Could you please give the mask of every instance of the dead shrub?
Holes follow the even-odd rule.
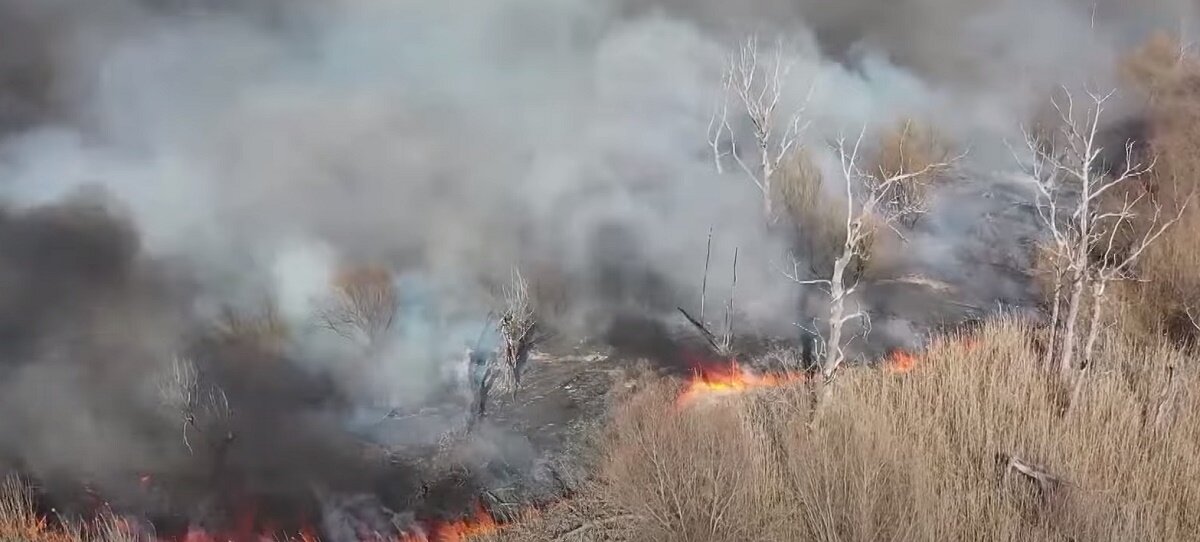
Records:
[[[398,310],[398,296],[395,290],[391,271],[385,267],[376,265],[366,265],[346,268],[337,275],[334,282],[334,297],[330,305],[322,310],[321,319],[327,328],[346,338],[374,343],[391,328]]]
[[[1157,34],[1124,60],[1121,67],[1127,83],[1144,96],[1149,137],[1146,151],[1158,159],[1153,177],[1147,180],[1148,188],[1168,209],[1177,207],[1200,191],[1200,59],[1186,55],[1177,40],[1166,34]],[[1200,207],[1193,201],[1178,223],[1149,248],[1140,263],[1140,282],[1122,285],[1119,295],[1132,303],[1128,308],[1131,323],[1146,333],[1168,333],[1176,340],[1194,340],[1197,330],[1188,323],[1187,312],[1200,308],[1200,240],[1194,233],[1200,230]]]
[[[950,162],[952,158],[950,151],[930,126],[910,119],[902,122],[882,135],[873,160],[866,172],[879,180],[910,173],[914,174],[902,182],[895,184],[887,199],[898,209],[923,210],[927,208],[930,195],[942,171],[935,165]],[[900,217],[900,223],[910,228],[921,215],[919,212],[906,214]]]
[[[845,209],[832,194],[826,193],[822,174],[806,151],[802,150],[791,153],[778,174],[772,188],[776,191],[775,199],[792,224],[797,228],[797,235],[804,248],[803,252],[816,261],[831,261],[840,252],[845,236]]]
[[[796,254],[803,254],[805,262],[812,268],[806,271],[814,277],[824,277],[830,274],[834,261],[842,252],[846,237],[846,199],[839,193],[845,186],[832,190],[824,186],[825,181],[820,171],[805,151],[801,150],[789,154],[789,159],[783,165],[773,186],[782,208],[795,228]],[[890,238],[888,229],[878,217],[868,216],[870,234],[864,238],[857,250],[862,257],[856,258],[848,272],[848,278],[869,275],[871,269],[880,267],[871,263],[875,245],[882,238]]]
[[[677,387],[664,383],[650,386],[619,408],[610,429],[609,447],[600,471],[600,490],[605,500],[635,515],[637,540],[741,541],[754,539],[785,516],[777,515],[783,495],[775,492],[767,444],[760,439],[745,404],[732,404],[730,408],[716,408],[702,411],[674,411],[673,402]]]

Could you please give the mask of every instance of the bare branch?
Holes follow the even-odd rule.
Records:
[[[211,437],[227,426],[231,413],[228,398],[220,387],[205,381],[194,361],[183,357],[175,357],[159,380],[159,398],[166,407],[172,409],[180,418],[183,443],[190,453],[194,453],[190,432],[194,432],[206,437]],[[225,436],[209,444],[218,444],[233,437]]]
[[[822,405],[828,393],[828,386],[846,360],[846,347],[859,337],[865,338],[871,331],[871,315],[853,298],[863,277],[857,267],[870,257],[870,242],[879,227],[893,227],[893,223],[907,213],[918,213],[924,211],[920,201],[908,200],[896,192],[897,187],[908,180],[950,167],[962,155],[943,161],[936,161],[914,170],[905,170],[906,162],[901,159],[899,171],[889,171],[881,167],[878,173],[864,171],[859,164],[866,132],[865,125],[853,141],[843,136],[832,143],[832,149],[839,159],[844,189],[845,215],[842,222],[841,246],[834,258],[832,270],[828,275],[810,279],[801,274],[799,260],[793,257],[791,271],[776,267],[782,275],[798,285],[819,285],[825,287],[829,311],[824,317],[824,352],[818,368],[818,383],[826,387],[817,403]],[[856,321],[862,323],[856,336],[847,337],[846,325]]]
[[[786,58],[782,41],[778,42],[772,59],[766,61],[760,54],[757,37],[751,36],[729,57],[727,70],[722,80],[724,94],[723,101],[716,108],[709,122],[709,145],[712,149],[718,174],[724,172],[723,158],[730,155],[762,195],[764,208],[769,221],[774,219],[772,178],[790,154],[800,149],[803,134],[809,125],[804,119],[804,114],[816,84],[811,85],[802,105],[788,117],[787,123],[779,127],[777,110],[784,99],[784,88],[792,66]],[[731,95],[735,99],[750,125],[758,150],[758,163],[752,166],[737,148],[737,137],[729,121],[728,100]],[[721,150],[723,146],[728,146],[728,151]]]
[[[368,266],[344,270],[336,279],[333,300],[319,312],[322,322],[326,328],[349,340],[363,340],[369,345],[374,344],[391,328],[398,310],[398,298],[393,284],[391,272],[382,267]]]
[[[1084,347],[1085,362],[1090,357],[1101,322],[1102,305],[1107,282],[1132,278],[1134,265],[1148,247],[1180,219],[1189,202],[1183,202],[1173,216],[1163,218],[1160,204],[1144,193],[1133,196],[1126,194],[1114,202],[1113,194],[1154,171],[1157,159],[1144,163],[1135,159],[1135,142],[1126,140],[1123,169],[1103,175],[1099,163],[1103,150],[1097,141],[1107,104],[1116,93],[1087,92],[1088,106],[1084,114],[1079,115],[1071,92],[1065,88],[1050,101],[1058,115],[1062,139],[1047,147],[1025,130],[1026,146],[1034,160],[1027,171],[1036,190],[1038,215],[1046,229],[1047,237],[1043,252],[1050,257],[1055,273],[1052,326],[1047,359],[1057,359],[1059,372],[1065,377],[1076,367],[1077,331],[1085,292],[1092,292],[1091,316],[1086,319],[1087,337]],[[1146,228],[1132,241],[1123,240],[1124,232],[1142,228]],[[1065,313],[1059,329],[1059,308],[1065,294]],[[1152,214],[1139,216],[1137,210],[1149,203]]]
[[[520,273],[514,269],[511,276],[511,283],[504,289],[505,307],[499,319],[499,327],[503,344],[503,360],[508,368],[514,389],[519,385],[525,366],[534,347],[541,339],[534,309],[529,294],[528,285]]]

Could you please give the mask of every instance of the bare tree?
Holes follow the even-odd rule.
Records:
[[[335,285],[335,295],[331,305],[321,310],[321,318],[325,327],[348,339],[364,339],[370,344],[374,343],[391,328],[398,310],[398,301],[391,274],[387,269],[378,267],[363,267],[347,270],[338,276]]]
[[[730,156],[762,194],[764,211],[768,220],[773,220],[775,215],[773,180],[783,161],[798,147],[807,123],[802,123],[806,105],[814,87],[810,86],[803,105],[782,123],[777,117],[777,109],[783,100],[785,85],[791,66],[786,62],[782,42],[778,43],[772,60],[761,59],[757,37],[750,37],[740,47],[737,53],[730,56],[723,80],[722,96],[711,117],[708,132],[716,169],[720,173],[724,173],[724,158]],[[736,135],[729,118],[729,102],[731,98],[736,100],[752,127],[758,153],[758,167],[752,167],[738,149]]]
[[[473,347],[469,346],[465,354],[472,394],[471,421],[472,426],[486,416],[490,398],[494,392],[506,391],[515,394],[518,390],[532,351],[544,337],[539,327],[528,284],[518,270],[513,270],[509,284],[503,288],[503,305],[495,329],[499,334],[499,349],[485,346],[495,312],[489,314],[479,338]]]
[[[820,276],[811,265],[807,273],[801,271],[801,262],[793,256],[791,270],[782,270],[783,274],[799,285],[821,287],[828,296],[828,310],[823,333],[814,333],[823,338],[823,351],[820,356],[818,375],[820,383],[829,381],[845,361],[846,324],[858,320],[866,331],[870,328],[869,314],[852,299],[860,285],[862,265],[870,256],[871,246],[880,228],[894,228],[898,221],[924,211],[924,201],[909,197],[913,192],[905,187],[906,183],[948,168],[959,156],[944,161],[927,163],[920,170],[895,172],[869,171],[860,168],[860,152],[866,131],[865,126],[852,144],[842,137],[834,145],[834,150],[840,160],[845,199],[840,251],[835,255],[831,272],[826,276]]]
[[[1048,366],[1056,364],[1060,374],[1066,376],[1079,364],[1076,359],[1080,350],[1079,329],[1086,301],[1090,301],[1090,314],[1087,318],[1087,336],[1082,345],[1084,367],[1090,360],[1098,337],[1107,287],[1111,281],[1133,278],[1136,261],[1168,228],[1180,219],[1190,200],[1190,196],[1178,205],[1177,213],[1165,214],[1162,205],[1137,181],[1152,173],[1154,162],[1144,163],[1137,158],[1132,140],[1125,143],[1123,166],[1115,171],[1107,171],[1102,159],[1104,150],[1098,138],[1106,105],[1114,95],[1089,92],[1087,106],[1080,112],[1071,93],[1063,88],[1062,97],[1052,99],[1058,129],[1043,137],[1025,131],[1025,144],[1033,159],[1028,162],[1027,172],[1037,191],[1037,211],[1048,234],[1042,248],[1050,263],[1052,284],[1050,335],[1045,360]]]
[[[225,446],[234,439],[229,426],[231,411],[227,396],[219,386],[206,381],[193,361],[183,357],[176,357],[159,381],[159,396],[165,406],[176,412],[180,420],[183,443],[190,453],[194,453],[191,434],[195,434],[207,440],[209,444],[218,447]]]
[[[500,315],[499,327],[502,343],[502,359],[507,368],[514,391],[518,386],[532,350],[541,339],[535,311],[530,297],[528,284],[518,270],[513,270],[510,283],[504,290],[504,309]]]

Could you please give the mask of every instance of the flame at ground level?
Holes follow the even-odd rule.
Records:
[[[315,527],[307,527],[294,534],[285,534],[270,528],[255,528],[249,518],[229,531],[209,531],[194,527],[179,535],[159,537],[138,527],[139,523],[106,513],[100,518],[104,522],[79,526],[86,532],[103,533],[132,540],[153,540],[157,542],[322,542]],[[390,535],[375,533],[360,533],[357,538],[361,542],[467,542],[477,537],[495,533],[507,525],[495,519],[481,504],[477,504],[468,516],[453,520],[431,520],[419,521],[404,534]],[[0,540],[19,540],[23,542],[80,542],[74,531],[46,516],[34,514],[30,513],[16,513],[11,517],[0,517]]]
[[[884,362],[884,366],[887,371],[893,373],[907,373],[912,371],[916,367],[922,356],[908,351],[898,349],[892,352]],[[978,338],[971,336],[963,336],[953,340],[952,345],[959,347],[968,352],[974,350],[978,345]]]
[[[359,542],[466,542],[474,538],[497,532],[503,528],[504,524],[496,520],[481,504],[477,504],[469,516],[453,520],[436,520],[422,521],[410,528],[408,532],[397,536],[391,536],[375,533],[365,533],[358,536]],[[284,539],[290,542],[321,542],[314,529],[308,528],[295,537],[281,538],[277,535],[264,534],[251,536],[241,535],[213,534],[200,531],[189,532],[180,542],[277,542]]]
[[[503,527],[482,505],[477,505],[472,515],[458,520],[429,523],[416,532],[401,536],[397,542],[464,542],[474,537],[481,536],[497,532]]]
[[[734,360],[724,366],[698,367],[677,398],[676,405],[685,406],[705,397],[725,395],[745,392],[752,389],[774,387],[790,383],[803,381],[807,376],[800,373],[759,373],[742,367]]]
[[[889,356],[884,365],[887,371],[894,373],[908,373],[914,369],[918,360],[917,356],[909,352],[902,350],[896,350]]]
[[[676,401],[676,405],[680,407],[686,406],[705,397],[729,395],[743,393],[753,389],[775,387],[791,383],[804,381],[808,375],[796,372],[774,373],[759,373],[741,366],[735,361],[730,361],[724,364],[699,364],[693,374],[684,386]],[[887,372],[899,374],[909,373],[917,366],[922,356],[905,350],[896,349],[883,362],[883,367]],[[973,337],[964,337],[959,344],[968,351],[977,347],[977,340]]]

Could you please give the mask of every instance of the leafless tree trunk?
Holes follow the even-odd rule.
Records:
[[[1108,282],[1104,280],[1095,280],[1091,286],[1091,314],[1088,329],[1088,336],[1084,347],[1083,364],[1086,367],[1092,364],[1095,347],[1101,326],[1101,319],[1104,306],[1105,291]]]
[[[737,53],[731,56],[725,78],[721,102],[715,109],[709,125],[709,144],[713,151],[715,166],[719,174],[724,172],[723,159],[727,156],[731,157],[761,193],[766,220],[773,221],[775,214],[773,179],[783,160],[800,145],[800,139],[808,124],[802,124],[805,106],[800,106],[781,127],[777,118],[777,109],[783,99],[786,81],[791,66],[785,62],[782,41],[777,45],[773,60],[765,61],[761,58],[757,38],[752,36],[742,44]],[[750,165],[737,147],[737,137],[729,118],[729,100],[731,96],[735,98],[753,129],[759,164],[755,168]],[[813,92],[810,86],[808,97]]]
[[[1190,196],[1180,203],[1176,214],[1164,216],[1162,206],[1143,189],[1132,197],[1127,194],[1118,209],[1106,204],[1118,190],[1135,187],[1135,181],[1152,172],[1154,163],[1144,164],[1135,159],[1132,142],[1126,142],[1124,169],[1112,175],[1101,174],[1102,149],[1097,140],[1106,104],[1114,94],[1088,93],[1090,103],[1082,115],[1078,114],[1072,94],[1064,89],[1064,99],[1052,100],[1059,126],[1056,141],[1043,141],[1027,132],[1026,145],[1033,158],[1028,172],[1038,193],[1038,211],[1049,237],[1044,247],[1056,274],[1049,346],[1046,356],[1047,366],[1056,365],[1060,375],[1067,379],[1078,364],[1080,321],[1085,298],[1093,302],[1087,324],[1087,336],[1082,347],[1086,364],[1093,355],[1101,323],[1107,282],[1132,278],[1134,265],[1143,252],[1180,218],[1191,200]],[[1143,216],[1142,233],[1123,246],[1117,240],[1120,232],[1133,230],[1138,206],[1152,208],[1151,216]],[[1059,308],[1061,289],[1065,286],[1069,291],[1065,318],[1059,328]]]
[[[1072,278],[1071,294],[1067,305],[1068,309],[1059,362],[1059,372],[1066,375],[1073,366],[1073,359],[1076,346],[1076,325],[1081,307],[1086,278],[1078,275]]]
[[[724,354],[732,353],[734,334],[735,304],[735,297],[737,278],[737,270],[739,249],[735,247],[733,258],[732,278],[729,298],[724,319],[724,328],[721,343],[720,351]]]
[[[733,354],[735,312],[736,308],[735,301],[739,248],[735,247],[733,258],[732,278],[729,297],[726,306],[721,329],[716,333],[710,330],[708,324],[704,322],[703,318],[697,319],[681,307],[677,307],[678,311],[696,328],[718,355],[727,356]],[[706,256],[705,276],[702,288],[706,288],[707,278],[708,259]],[[702,289],[702,300],[701,307],[704,307],[703,299],[704,295]]]
[[[869,331],[869,315],[860,307],[848,307],[848,302],[857,290],[860,278],[851,266],[868,258],[872,239],[879,227],[891,227],[902,217],[921,212],[924,202],[912,201],[900,205],[895,195],[901,184],[919,176],[928,175],[949,167],[959,156],[945,162],[931,163],[918,171],[900,172],[884,176],[862,170],[859,165],[861,144],[866,132],[865,126],[851,146],[844,138],[838,141],[834,149],[841,161],[842,176],[845,183],[845,212],[841,250],[834,260],[831,274],[826,278],[807,278],[801,275],[799,260],[793,257],[792,269],[782,271],[785,276],[800,285],[822,287],[828,295],[828,319],[824,336],[824,352],[819,369],[819,381],[822,385],[832,379],[845,360],[845,324],[860,319]]]
[[[1053,269],[1052,304],[1050,322],[1048,327],[1049,331],[1047,338],[1046,350],[1043,356],[1043,361],[1042,366],[1049,369],[1054,361],[1054,355],[1056,348],[1055,342],[1058,336],[1057,330],[1059,326],[1060,314],[1062,302],[1061,297],[1062,293],[1063,279],[1062,273],[1058,268]]]
[[[706,249],[706,254],[702,281],[700,305],[699,320],[703,323],[705,319],[707,284],[711,255],[712,241],[712,228],[710,227],[708,234]]]

